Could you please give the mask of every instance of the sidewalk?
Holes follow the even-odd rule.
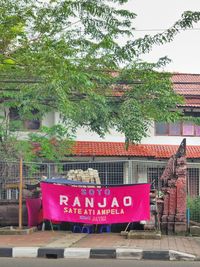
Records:
[[[200,258],[200,237],[165,236],[162,236],[161,240],[127,239],[123,236],[117,233],[88,234],[75,233],[60,231],[41,231],[26,235],[0,235],[0,256],[3,256],[1,250],[5,249],[16,248],[21,249],[25,248],[58,249],[56,250],[70,248],[68,251],[85,251],[86,249],[90,249],[98,251],[103,250],[124,249],[128,249],[134,251],[146,251],[150,252],[154,251],[158,253],[160,251],[175,251],[194,255],[196,258]]]
[[[71,246],[79,240],[83,238],[87,234],[74,234],[70,232],[62,231],[38,231],[30,234],[24,235],[0,235],[0,247],[65,247],[63,248]]]
[[[198,243],[197,239],[193,237],[170,236],[162,236],[161,240],[139,239],[126,239],[125,237],[118,234],[113,233],[111,234],[96,234],[88,235],[77,242],[71,246],[76,247],[83,247],[104,248],[108,248],[112,247],[115,248],[120,247],[127,248],[131,248],[147,250],[174,250],[179,251],[185,253],[193,254],[200,257],[200,242]]]

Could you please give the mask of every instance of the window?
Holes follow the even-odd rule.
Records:
[[[170,124],[169,125],[169,134],[172,135],[177,136],[181,135],[181,123],[172,123]]]
[[[168,125],[164,123],[155,123],[156,134],[159,135],[168,135]]]
[[[195,126],[195,125],[191,123],[183,123],[182,126],[182,132],[183,134],[181,135],[188,136],[193,136],[195,131],[194,132]]]
[[[20,118],[19,113],[17,108],[10,108],[9,111],[9,119],[14,121],[15,120],[20,120]]]
[[[196,124],[195,129],[196,136],[200,136],[200,126],[197,126]]]
[[[22,123],[22,125],[18,125],[18,129],[23,128],[27,130],[38,130],[40,128],[41,124],[40,120],[39,119],[35,119],[25,120],[21,121],[21,120],[18,108],[10,108],[9,111],[9,118],[11,122],[13,122],[18,121]],[[33,115],[37,114],[38,111],[37,110],[33,110],[32,113]]]
[[[184,123],[186,122],[168,123],[160,123],[155,122],[155,135],[172,136],[200,136],[200,126],[193,124],[195,123],[190,122]]]

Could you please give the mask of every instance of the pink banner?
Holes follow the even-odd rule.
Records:
[[[43,214],[45,219],[58,221],[77,222],[89,224],[106,224],[132,222],[143,220],[149,220],[150,216],[150,203],[149,198],[150,188],[150,184],[141,184],[116,187],[99,187],[95,188],[54,184],[42,182],[41,185],[42,192]]]

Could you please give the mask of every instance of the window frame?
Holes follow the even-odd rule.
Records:
[[[156,124],[161,122],[154,122],[154,135],[157,136],[176,136],[191,137],[200,137],[200,132],[197,136],[197,129],[195,128],[199,127],[200,127],[200,126],[193,123],[192,122],[194,129],[194,134],[188,135],[190,134],[183,134],[183,128],[184,122],[180,122],[180,127],[181,127],[180,131],[180,135],[170,134],[170,123],[164,123],[162,124],[166,124],[167,128],[167,134],[158,134],[156,130],[157,130]]]
[[[20,119],[19,113],[18,112],[17,114],[18,110],[17,108],[10,107],[9,110],[9,115],[8,113],[9,119],[9,121],[17,121],[17,120],[22,122],[23,128],[20,128],[16,130],[19,131],[24,132],[28,131],[35,132],[35,131],[39,131],[41,127],[41,120],[39,119],[34,119],[30,120],[28,119],[24,120]],[[28,125],[30,122],[34,122],[35,120],[39,125],[39,127],[37,129],[29,128]],[[12,113],[12,117],[11,115]]]

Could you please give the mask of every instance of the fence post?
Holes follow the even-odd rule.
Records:
[[[51,172],[51,167],[50,163],[47,163],[47,174],[48,172],[47,176],[49,180]]]
[[[132,183],[133,173],[133,167],[132,169],[133,164],[131,160],[128,160],[128,184]]]
[[[22,227],[22,211],[23,213],[22,208],[23,210],[22,203],[23,205],[22,201],[23,184],[23,162],[22,158],[20,158],[19,171],[20,176],[19,179],[20,177],[19,182],[19,229],[23,228]]]
[[[105,183],[107,186],[108,182],[108,173],[107,162],[105,165]]]

